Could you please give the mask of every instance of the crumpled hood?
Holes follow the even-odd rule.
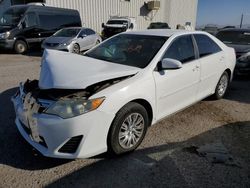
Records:
[[[40,89],[84,89],[89,86],[99,82],[112,79],[126,76],[133,75],[142,70],[139,68],[112,63],[83,56],[70,53],[53,50],[45,50],[43,55],[40,75],[39,84]]]

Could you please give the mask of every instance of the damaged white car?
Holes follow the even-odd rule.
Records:
[[[60,158],[87,158],[108,151],[118,154],[126,153],[135,149],[140,145],[146,133],[148,127],[154,124],[163,118],[207,97],[212,94],[218,99],[223,97],[230,82],[235,65],[235,53],[233,49],[226,46],[214,37],[204,32],[197,32],[162,30],[141,31],[122,33],[108,40],[87,52],[84,56],[51,50],[45,51],[42,60],[40,79],[21,83],[19,90],[12,98],[16,113],[16,125],[23,137],[35,148],[45,156]]]

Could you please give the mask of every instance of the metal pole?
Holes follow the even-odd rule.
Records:
[[[244,15],[242,13],[241,19],[240,28],[242,28],[243,20]]]

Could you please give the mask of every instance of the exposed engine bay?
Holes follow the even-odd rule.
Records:
[[[94,94],[108,87],[126,79],[132,76],[124,76],[126,77],[122,77],[114,79],[103,81],[92,85],[87,87],[86,89],[78,89],[80,90],[72,89],[53,89],[41,90],[38,85],[39,80],[31,80],[33,81],[28,80],[24,83],[23,88],[23,89],[26,94],[31,92],[33,97],[36,99],[42,99],[56,101],[60,99],[61,100],[67,99],[78,98],[87,99]]]

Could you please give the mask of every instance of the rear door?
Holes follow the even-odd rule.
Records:
[[[220,77],[223,71],[225,64],[225,55],[221,48],[208,36],[204,34],[194,34],[195,41],[196,41],[199,53],[199,59],[201,66],[201,77],[199,86],[198,95],[197,96],[198,100],[203,98],[211,94],[215,91],[215,88]]]
[[[200,61],[196,59],[196,55],[194,47],[193,39],[191,35],[185,35],[177,38],[172,43],[166,51],[162,59],[169,58],[179,60],[182,64],[182,68],[173,70],[154,71],[154,75],[156,86],[157,106],[158,120],[181,109],[195,102],[197,93],[200,76]]]

